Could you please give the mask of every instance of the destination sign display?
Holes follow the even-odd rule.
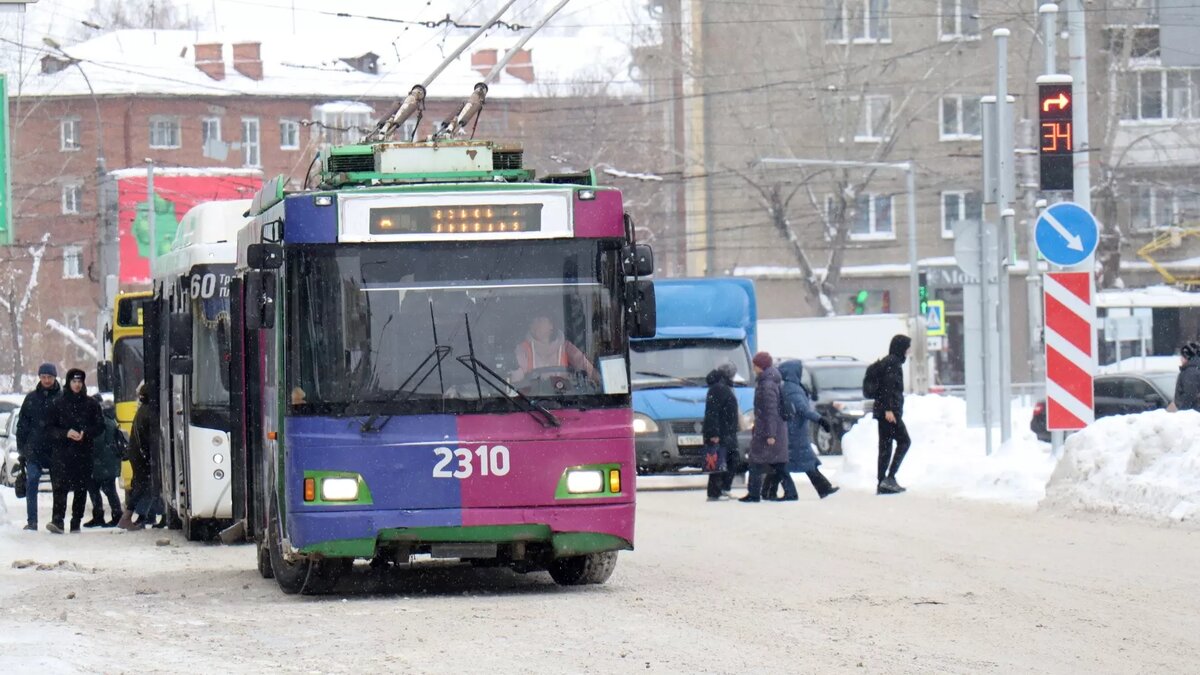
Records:
[[[449,234],[525,233],[542,231],[542,203],[515,203],[511,204],[486,204],[386,207],[371,208],[369,212],[369,232],[374,235]]]

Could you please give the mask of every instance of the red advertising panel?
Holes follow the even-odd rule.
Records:
[[[181,218],[196,204],[207,201],[251,198],[263,183],[261,173],[255,170],[199,169],[160,169],[155,172],[154,236],[157,241],[159,256],[169,251]],[[120,270],[120,283],[122,287],[145,285],[150,281],[149,259],[151,250],[150,210],[147,192],[147,172],[140,170],[121,170],[114,173],[118,187]]]

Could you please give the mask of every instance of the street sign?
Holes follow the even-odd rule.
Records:
[[[946,338],[943,336],[927,336],[926,341],[926,349],[930,352],[937,352],[945,350],[945,342]]]
[[[927,302],[928,308],[926,316],[927,336],[946,336],[945,309],[945,301],[939,300],[932,300]]]
[[[1040,186],[1043,191],[1074,189],[1073,149],[1073,108],[1072,79],[1068,76],[1047,76],[1038,77]]]
[[[1058,272],[1045,274],[1044,289],[1046,361],[1047,425],[1048,430],[1079,430],[1094,422],[1093,375],[1096,369],[1096,313],[1093,301],[1093,278],[1091,272]]]
[[[1098,224],[1094,216],[1087,210],[1075,203],[1065,202],[1052,205],[1043,212],[1036,223],[1035,236],[1038,249],[1043,257],[1050,263],[1064,267],[1074,266],[1088,259],[1095,251],[1098,241]]]

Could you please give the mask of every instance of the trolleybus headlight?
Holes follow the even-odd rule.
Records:
[[[357,478],[339,477],[324,478],[321,482],[321,496],[323,501],[354,501],[358,499],[359,493],[359,482]]]
[[[221,464],[224,460],[224,455],[217,453],[212,456],[212,460],[214,464]]]
[[[314,204],[317,206],[329,206],[333,204],[332,196],[328,195],[319,195],[314,197]]]
[[[659,428],[656,422],[648,416],[641,413],[635,413],[633,420],[633,430],[635,434],[653,433],[658,432]]]
[[[594,200],[596,196],[595,190],[587,189],[583,189],[578,191],[578,196],[581,201],[587,201]]]
[[[566,478],[566,485],[568,493],[573,494],[579,494],[598,493],[603,492],[605,479],[603,471],[591,469],[584,470],[568,470]]]

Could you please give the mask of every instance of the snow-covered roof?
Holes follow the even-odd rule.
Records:
[[[372,98],[398,99],[427,77],[447,55],[465,39],[471,31],[413,27],[400,38],[370,37],[338,39],[338,35],[318,35],[209,33],[186,30],[116,30],[81,43],[48,48],[40,55],[79,61],[53,73],[33,72],[21,84],[22,96],[102,96],[127,95],[307,97],[353,100]],[[514,98],[568,95],[583,89],[617,95],[636,93],[640,88],[629,78],[632,50],[626,42],[596,31],[568,37],[536,34],[526,45],[532,64],[532,83],[514,76],[506,69],[489,89],[489,98]],[[472,55],[494,49],[499,58],[522,37],[518,33],[497,33],[483,36],[447,67],[429,89],[430,98],[465,99],[483,75],[472,67]],[[260,43],[262,80],[251,79],[235,69],[234,43]],[[196,45],[222,44],[224,79],[215,80],[197,67]],[[369,52],[379,56],[376,73],[358,71],[343,59],[355,59]]]
[[[1173,307],[1200,307],[1200,293],[1181,290],[1177,288],[1163,285],[1137,289],[1104,290],[1097,293],[1097,306],[1109,308],[1126,307],[1156,307],[1160,308]]]

